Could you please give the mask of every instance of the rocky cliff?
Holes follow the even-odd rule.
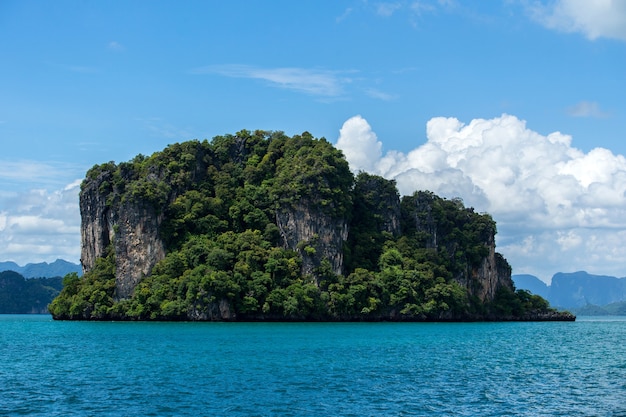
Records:
[[[507,261],[500,254],[495,251],[495,244],[493,235],[490,240],[485,243],[488,248],[489,254],[483,258],[478,268],[471,268],[469,278],[465,283],[470,293],[482,301],[489,301],[494,299],[498,290],[503,287],[512,290],[516,289],[511,277],[511,268]]]
[[[152,269],[165,255],[165,247],[160,235],[160,228],[163,218],[163,213],[148,202],[138,199],[126,199],[122,201],[110,186],[116,167],[110,164],[93,178],[88,178],[83,182],[79,199],[81,218],[81,261],[84,273],[89,272],[95,265],[97,259],[106,256],[108,250],[114,250],[116,266],[116,299],[123,299],[131,296],[135,287],[143,277],[150,275]]]
[[[175,145],[162,152],[168,157],[182,159],[185,163],[169,162],[166,167],[159,161],[167,157],[160,154],[148,166],[143,156],[137,157],[141,164],[123,163],[118,166],[112,162],[94,167],[81,185],[80,201],[81,223],[81,263],[85,273],[93,269],[96,259],[104,257],[110,248],[115,252],[116,284],[115,298],[119,300],[129,298],[140,281],[150,274],[155,265],[165,257],[167,250],[162,225],[171,212],[167,209],[179,196],[196,187],[207,177],[207,171],[217,172],[221,169],[241,170],[248,165],[252,150],[246,136],[227,137],[221,152],[206,148],[206,143],[188,142],[183,145]],[[309,162],[319,146],[292,155],[276,168],[272,175],[284,181],[279,191],[275,192],[275,198],[280,201],[274,211],[283,247],[298,252],[302,258],[301,274],[314,276],[316,268],[326,259],[335,273],[341,274],[343,269],[343,245],[347,237],[348,228],[345,209],[340,202],[330,202],[324,194],[323,187],[328,185],[336,174],[325,175],[317,170],[316,165]],[[351,183],[344,183],[338,191],[349,198]],[[207,195],[218,197],[219,193],[214,184],[213,189],[204,189]],[[307,184],[306,194],[300,192],[295,196],[290,192]],[[339,174],[349,172],[345,160]],[[296,169],[299,175],[291,175]]]
[[[490,312],[490,304],[504,293],[505,299],[516,298],[509,264],[495,251],[495,223],[488,214],[477,214],[458,199],[446,200],[426,191],[400,197],[394,181],[363,173],[353,176],[342,153],[324,139],[316,139],[306,132],[289,138],[280,132],[246,132],[214,138],[212,142],[191,141],[173,145],[148,157],[140,155],[129,162],[100,164],[90,170],[81,187],[81,261],[86,279],[73,282],[50,307],[55,318],[198,320],[310,320],[400,320],[479,319]],[[522,318],[521,311],[510,313],[501,301],[497,307],[512,317]]]
[[[312,209],[315,205],[305,201],[300,201],[293,207],[283,208],[276,211],[276,223],[279,228],[284,247],[298,252],[302,258],[302,274],[315,276],[315,271],[324,259],[329,260],[332,270],[337,274],[341,274],[343,270],[343,245],[347,238],[348,228],[346,219],[342,217],[337,218],[329,215],[320,210]]]
[[[428,192],[419,192],[405,199],[405,222],[407,229],[415,230],[424,247],[444,251],[452,266],[456,279],[470,294],[485,303],[494,299],[498,290],[504,288],[513,291],[515,287],[511,277],[511,268],[507,261],[496,251],[495,237],[496,225],[489,215],[474,213],[473,209],[464,207],[460,200],[444,200]]]

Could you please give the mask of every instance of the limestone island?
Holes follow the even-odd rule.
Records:
[[[243,131],[236,134],[174,144],[148,157],[140,155],[128,162],[98,164],[88,171],[80,189],[82,279],[75,273],[66,275],[61,293],[48,307],[55,320],[263,321],[574,321],[576,316],[551,308],[545,299],[514,287],[509,263],[495,250],[496,224],[490,215],[465,207],[461,199],[448,200],[425,190],[401,198],[394,181],[365,173],[352,174],[342,153],[324,138],[317,139],[307,132],[290,137],[281,132]]]

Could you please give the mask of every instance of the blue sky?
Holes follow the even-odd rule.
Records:
[[[447,198],[461,197],[467,205],[491,214],[498,223],[497,249],[511,262],[515,273],[532,273],[547,281],[555,272],[585,271],[626,277],[626,42],[626,2],[602,0],[514,1],[308,1],[55,1],[3,0],[0,9],[0,261],[37,262],[63,258],[77,263],[80,256],[80,220],[78,210],[78,183],[95,163],[127,161],[139,153],[148,155],[178,141],[208,138],[245,129],[281,130],[291,135],[307,131],[339,145],[355,170],[364,170],[396,179],[403,195],[427,188]]]

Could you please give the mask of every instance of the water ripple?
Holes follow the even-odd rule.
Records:
[[[210,415],[257,416],[626,416],[626,346],[626,321],[580,321],[572,323],[361,324],[195,323],[87,323],[53,322],[47,317],[0,317],[0,345],[4,357],[0,369],[0,415],[59,416],[191,416]]]

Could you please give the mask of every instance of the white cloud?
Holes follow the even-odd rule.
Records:
[[[54,168],[51,165],[34,161],[30,161],[26,160],[18,161],[5,160],[0,162],[0,180],[23,181],[33,182],[34,181],[41,181],[50,177],[50,170]]]
[[[382,144],[377,140],[377,136],[371,129],[368,123],[360,116],[354,116],[345,122],[340,130],[340,135],[338,140],[337,147],[342,150],[351,167],[355,171],[373,171],[375,163],[379,160],[382,154]]]
[[[508,243],[504,245],[500,244],[498,250],[503,253],[508,260],[514,264],[514,273],[526,273],[535,275],[548,282],[555,272],[574,272],[580,270],[585,270],[591,273],[602,274],[622,277],[626,275],[624,261],[626,257],[626,231],[622,229],[598,229],[574,228],[569,230],[559,231],[545,231],[529,235],[524,239]]]
[[[547,4],[535,3],[529,7],[532,17],[547,28],[553,29],[565,32],[579,32],[585,35],[588,39],[593,40],[601,37],[618,39],[626,42],[626,3],[622,0],[556,0]]]
[[[410,6],[411,11],[416,14],[420,15],[426,12],[432,12],[435,10],[435,6],[426,2],[422,1],[413,1]]]
[[[213,73],[229,77],[259,79],[267,81],[273,86],[317,96],[332,97],[337,97],[343,94],[343,85],[352,81],[348,78],[342,77],[339,72],[319,69],[311,69],[291,67],[277,68],[262,68],[245,65],[215,65],[195,69],[190,72],[196,74],[200,74]]]
[[[593,273],[626,276],[626,245],[626,158],[603,148],[597,148],[585,153],[573,147],[571,137],[558,132],[545,136],[527,128],[525,122],[507,114],[492,119],[477,119],[465,124],[454,118],[433,118],[427,124],[427,141],[406,154],[396,151],[381,153],[382,144],[365,119],[359,116],[349,119],[341,129],[337,147],[343,150],[352,168],[395,179],[402,195],[412,194],[415,190],[429,190],[447,198],[461,197],[466,205],[491,214],[498,223],[498,248],[512,264],[515,273],[533,273],[548,280],[555,272],[585,269]]]
[[[608,113],[601,110],[599,104],[596,102],[582,101],[566,109],[568,114],[573,117],[581,117],[604,118],[609,117]]]
[[[396,1],[383,1],[370,4],[366,2],[363,3],[371,8],[369,9],[378,16],[385,18],[389,18],[396,15],[408,17],[411,24],[415,26],[414,18],[420,18],[428,14],[436,13],[439,10],[451,10],[456,7],[456,3],[451,0],[398,0]]]
[[[562,251],[565,251],[579,247],[583,242],[581,235],[574,230],[570,230],[566,231],[558,231],[556,240],[560,247]]]
[[[57,188],[65,185],[71,178],[82,177],[87,168],[78,164],[49,162],[50,163],[28,160],[0,160],[0,183],[2,190],[23,189],[26,184],[30,185],[37,184],[37,187],[49,189]]]
[[[78,196],[80,181],[78,180],[58,190],[50,192],[45,190],[33,190],[1,196],[0,201],[2,209],[0,213],[0,253],[3,261],[11,260],[21,265],[32,262],[51,262],[59,258],[74,262],[78,262],[80,255],[80,218],[78,202]]]
[[[369,88],[365,90],[365,92],[368,96],[373,98],[378,99],[385,101],[391,101],[397,98],[396,97],[396,96],[373,88]]]
[[[379,100],[388,101],[396,100],[398,96],[370,86],[380,83],[380,81],[369,79],[365,76],[354,76],[360,71],[352,70],[329,70],[314,68],[313,69],[292,67],[270,68],[263,68],[247,65],[211,65],[190,70],[190,74],[214,74],[227,77],[263,80],[271,87],[283,89],[318,97],[327,101],[346,99],[357,93]],[[412,70],[413,69],[394,71],[395,74]]]
[[[402,7],[402,6],[403,5],[398,2],[381,2],[376,5],[376,13],[381,16],[386,17],[387,17],[391,16],[394,12]]]

